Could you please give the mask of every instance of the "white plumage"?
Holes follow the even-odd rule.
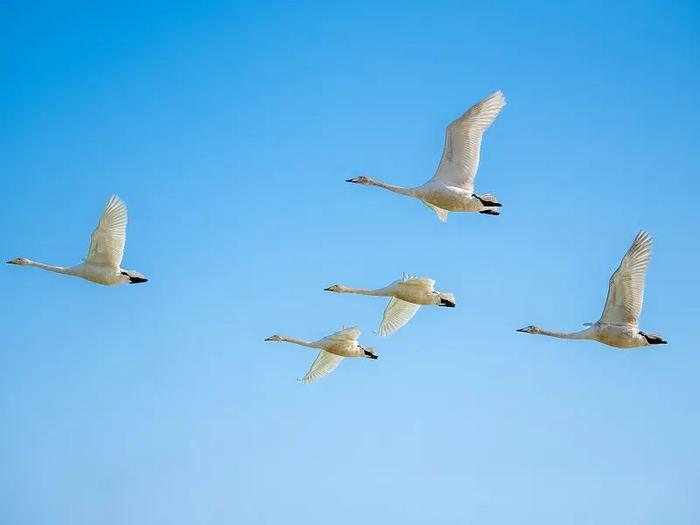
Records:
[[[384,312],[382,321],[377,332],[384,337],[393,333],[406,324],[415,314],[421,305],[431,305],[452,307],[456,305],[454,294],[434,290],[435,280],[427,278],[421,278],[405,274],[401,279],[393,282],[384,288],[374,289],[367,289],[353,288],[340,284],[332,285],[324,290],[333,292],[387,297],[391,298]]]
[[[372,359],[377,359],[377,355],[371,347],[363,347],[358,341],[362,331],[357,327],[350,327],[334,333],[317,341],[309,341],[282,335],[273,335],[265,340],[268,341],[287,342],[320,350],[319,354],[304,377],[299,380],[305,383],[311,383],[333,371],[345,357],[366,357]]]
[[[589,339],[620,348],[630,348],[667,343],[661,336],[644,332],[639,329],[639,318],[642,308],[646,273],[651,254],[652,238],[648,233],[641,231],[637,235],[618,267],[609,280],[609,288],[603,313],[598,322],[586,325],[586,329],[578,332],[568,333],[555,332],[530,325],[517,331],[526,333],[549,336],[566,339]]]
[[[435,211],[440,221],[446,222],[449,211],[460,212],[476,212],[493,215],[499,215],[497,209],[502,206],[495,197],[489,194],[477,195],[474,191],[474,180],[479,166],[481,142],[483,133],[493,122],[506,104],[503,94],[500,90],[493,93],[472,107],[447,127],[443,152],[438,168],[434,176],[426,184],[413,188],[396,186],[364,176],[348,179],[347,182],[381,187],[397,193],[416,198]]]
[[[49,271],[80,277],[93,282],[104,285],[131,284],[147,282],[147,280],[141,273],[131,270],[125,270],[121,268],[126,238],[126,228],[128,219],[126,204],[118,197],[113,195],[109,199],[95,229],[92,234],[87,256],[82,263],[72,267],[63,267],[50,265],[34,261],[21,257],[8,261],[9,264],[37,267]]]

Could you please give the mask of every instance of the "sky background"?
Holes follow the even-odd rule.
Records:
[[[63,266],[80,262],[108,195],[118,193],[130,207],[125,266],[151,278],[147,285],[110,288],[29,268],[1,266],[0,399],[0,521],[4,525],[358,524],[700,524],[700,350],[697,343],[698,227],[700,8],[698,2],[387,2],[118,2],[0,1],[0,242],[3,260],[21,256]],[[439,161],[446,123],[499,87],[509,103],[485,136],[476,190],[495,194],[504,205],[501,217],[454,213],[444,225],[421,203],[377,189],[342,182],[361,173],[397,184],[415,186],[431,177]],[[638,230],[645,228],[655,237],[641,328],[664,335],[669,345],[625,352],[591,342],[570,342],[515,333],[529,323],[567,332],[599,318],[611,275]],[[382,287],[405,272],[436,278],[438,289],[456,293],[457,309],[424,308],[398,333],[384,340],[373,334],[385,306],[385,299],[328,294],[322,288],[337,282],[360,287]],[[275,332],[316,340],[344,326],[361,325],[363,343],[377,347],[380,360],[346,360],[333,374],[308,387],[297,382],[314,360],[314,350],[262,341]]]

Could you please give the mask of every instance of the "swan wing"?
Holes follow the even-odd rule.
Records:
[[[343,359],[343,357],[321,350],[309,370],[304,377],[299,380],[306,384],[311,383],[335,370]]]
[[[382,320],[378,330],[379,334],[383,336],[390,335],[406,324],[415,314],[421,305],[411,303],[392,297],[387,307],[384,312]]]
[[[112,195],[109,199],[96,228],[92,234],[86,262],[97,265],[119,268],[122,261],[125,244],[127,220],[127,206],[119,197]]]
[[[444,147],[442,157],[436,173],[431,180],[449,185],[463,188],[470,192],[473,192],[473,183],[479,164],[481,142],[483,133],[493,122],[506,104],[505,99],[500,89],[473,106],[447,127]]]
[[[433,291],[435,283],[435,280],[429,278],[419,277],[411,276],[413,275],[404,274],[402,281],[402,283],[412,286],[416,286],[426,290],[428,293]]]
[[[599,321],[603,323],[637,325],[642,308],[646,273],[652,250],[652,238],[647,232],[641,231],[637,235],[621,262],[619,267],[610,278],[608,293],[603,313]]]
[[[325,341],[355,341],[361,336],[361,331],[359,327],[355,326],[355,327],[346,328],[342,330],[332,334],[328,336],[323,339]]]

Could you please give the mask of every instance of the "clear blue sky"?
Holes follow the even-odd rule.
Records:
[[[382,524],[700,524],[700,400],[697,319],[698,225],[700,8],[696,2],[467,3],[463,2],[330,3],[210,2],[26,2],[0,1],[0,219],[2,260],[22,256],[65,266],[80,261],[107,196],[115,192],[127,201],[130,217],[124,265],[151,277],[147,285],[108,288],[31,269],[2,265],[0,354],[0,521],[3,525]],[[416,185],[432,176],[441,152],[445,124],[498,87],[509,103],[485,138],[477,190],[494,193],[504,205],[501,217],[453,213],[445,226],[422,204],[373,188],[346,185],[342,180],[362,173],[399,184]],[[609,278],[639,228],[655,236],[641,327],[667,337],[670,345],[626,353],[591,342],[568,342],[519,334],[515,329],[530,323],[568,331],[599,318]],[[380,299],[323,293],[331,283],[378,288],[405,272],[434,277],[440,289],[457,293],[458,309],[424,309],[399,333],[385,340],[373,335],[385,303]],[[262,342],[276,331],[312,340],[354,323],[364,328],[363,341],[378,348],[380,360],[347,360],[332,375],[309,387],[297,382],[315,358],[311,349]]]

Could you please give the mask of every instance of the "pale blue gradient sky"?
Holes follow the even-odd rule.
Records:
[[[125,265],[151,277],[148,285],[111,288],[11,265],[0,268],[3,310],[0,346],[0,523],[8,525],[177,525],[236,523],[373,524],[699,524],[700,402],[697,314],[698,222],[700,10],[696,2],[467,3],[463,2],[329,3],[211,2],[0,2],[0,218],[2,257],[25,256],[56,264],[78,263],[109,193],[125,198],[130,214]],[[344,179],[360,173],[411,186],[430,178],[439,160],[445,124],[497,87],[504,91],[509,104],[486,136],[476,189],[493,193],[505,204],[501,217],[453,214],[445,226],[423,205],[384,191],[345,184]],[[641,327],[664,334],[670,345],[628,353],[588,342],[567,342],[518,334],[515,329],[529,323],[570,331],[599,317],[609,276],[641,227],[655,237]],[[405,271],[435,277],[440,288],[457,293],[458,309],[425,309],[391,339],[372,335],[385,304],[381,299],[331,295],[321,290],[334,282],[371,287],[384,285]],[[297,383],[315,357],[303,348],[262,342],[275,331],[313,339],[354,323],[364,327],[363,341],[378,348],[380,360],[346,360],[334,374],[309,387]]]

